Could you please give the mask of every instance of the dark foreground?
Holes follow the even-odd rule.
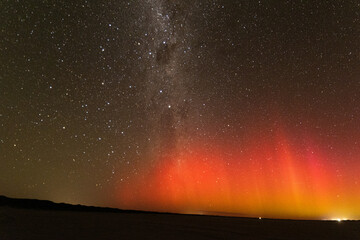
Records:
[[[109,239],[113,240],[118,239],[303,239],[360,239],[360,221],[352,221],[335,222],[331,221],[305,221],[258,219],[226,217],[152,213],[95,208],[67,205],[59,205],[47,202],[42,204],[23,202],[13,203],[8,199],[0,198],[0,240],[27,239]]]

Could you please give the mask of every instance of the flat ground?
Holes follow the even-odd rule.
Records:
[[[360,221],[353,221],[334,222],[330,221],[302,221],[240,218],[234,217],[204,216],[172,214],[140,213],[90,212],[24,209],[5,206],[0,206],[0,240],[32,239],[36,240],[43,239],[109,239],[113,240],[118,239],[302,239],[360,239]]]

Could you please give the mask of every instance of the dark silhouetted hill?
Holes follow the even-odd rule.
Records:
[[[132,213],[138,211],[128,210],[119,210],[121,209],[102,207],[86,206],[78,204],[79,205],[75,205],[63,203],[55,203],[51,201],[47,200],[27,199],[11,198],[0,195],[0,206],[6,206],[14,208],[32,209],[43,210],[59,210],[72,211],[95,212],[125,212]]]

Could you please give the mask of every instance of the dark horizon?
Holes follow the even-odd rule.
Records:
[[[313,239],[321,240],[342,239],[354,239],[360,234],[359,221],[346,221],[342,222],[326,221],[266,219],[198,215],[163,213],[120,210],[58,204],[37,200],[20,200],[20,204],[16,199],[5,199],[0,196],[0,238],[5,240],[10,239],[44,240],[49,239],[57,240],[66,239],[134,239],[154,238],[159,239],[207,239],[211,238],[222,239]],[[17,206],[3,205],[6,200],[17,202]]]
[[[249,219],[268,220],[280,220],[303,221],[327,221],[338,222],[355,221],[360,221],[360,219],[313,219],[291,218],[275,218],[260,216],[252,216],[244,214],[239,213],[221,212],[213,212],[198,210],[192,210],[181,212],[161,211],[149,211],[138,209],[122,209],[114,207],[98,206],[83,205],[74,203],[58,202],[54,202],[49,200],[43,199],[38,199],[16,198],[0,195],[0,206],[6,206],[14,208],[26,209],[43,210],[53,210],[68,211],[95,212],[102,212],[125,213],[132,213],[155,214],[165,214],[188,215],[222,217],[229,217]]]

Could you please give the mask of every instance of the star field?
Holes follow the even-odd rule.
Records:
[[[0,194],[16,197],[48,199],[54,201],[137,209],[184,212],[201,210],[259,215],[274,217],[296,217],[318,218],[342,215],[354,218],[360,218],[359,206],[347,207],[359,198],[360,138],[360,1],[185,1],[147,0],[142,1],[35,1],[6,1],[1,4],[0,24]]]

